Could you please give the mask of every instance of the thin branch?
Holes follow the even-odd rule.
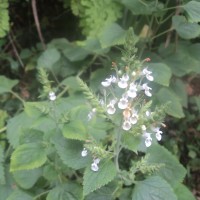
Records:
[[[36,27],[38,34],[40,40],[43,48],[45,51],[46,47],[43,36],[41,30],[40,24],[37,11],[36,0],[32,0],[32,6],[33,14],[35,22]]]
[[[12,33],[8,34],[9,39],[9,43],[10,43],[13,49],[15,55],[19,62],[22,67],[23,68],[24,68],[24,64],[20,57],[20,56],[16,47],[14,43],[13,38],[11,34]]]

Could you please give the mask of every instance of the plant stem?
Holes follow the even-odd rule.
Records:
[[[9,92],[12,94],[19,100],[24,104],[25,102],[19,95],[11,90]]]
[[[121,150],[120,146],[121,144],[121,130],[119,126],[117,134],[117,138],[115,139],[117,139],[116,143],[115,154],[115,164],[118,172],[119,171],[120,171],[118,159],[119,159],[119,154]]]
[[[162,9],[162,11],[166,11],[179,8],[183,8],[183,6],[173,6],[175,7],[171,7]]]
[[[49,190],[45,191],[34,197],[33,200],[35,200],[46,194],[50,192],[52,190]]]
[[[7,128],[6,126],[0,129],[0,133],[4,132]]]
[[[173,28],[169,28],[171,29],[168,29],[158,34],[151,38],[151,40],[155,40],[154,39],[163,35],[173,30]]]

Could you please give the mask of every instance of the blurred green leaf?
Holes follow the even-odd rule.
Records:
[[[186,4],[183,6],[184,10],[186,11],[188,15],[189,21],[194,22],[200,22],[200,11],[199,13],[200,7],[200,2],[195,1],[191,0],[193,1],[190,1]]]
[[[25,192],[21,190],[17,189],[13,191],[12,194],[5,200],[31,200],[34,198]]]
[[[4,76],[0,76],[0,94],[7,92],[10,92],[15,85],[18,84],[19,81],[18,80],[14,80],[8,79],[8,78]]]
[[[154,144],[156,145],[153,145],[147,149],[147,153],[149,153],[148,162],[148,163],[153,164],[164,164],[158,171],[154,172],[155,175],[159,175],[160,176],[168,182],[173,188],[177,186],[176,185],[182,182],[186,174],[186,170],[185,169],[179,162],[176,157],[171,154],[167,149],[157,144],[158,145]]]
[[[170,200],[177,200],[177,198],[173,191],[173,190],[170,186],[165,180],[158,176],[152,176],[150,177],[149,177],[143,181],[138,181],[133,191],[132,198],[132,200]]]
[[[4,163],[4,151],[2,146],[0,144],[0,185],[3,184],[5,184],[5,178]]]
[[[184,39],[192,39],[198,37],[200,34],[200,25],[197,24],[199,23],[195,23],[187,22],[184,16],[179,16],[175,15],[174,17],[173,15],[172,22],[173,26],[181,38],[182,37]]]
[[[169,103],[169,104],[166,109],[166,113],[177,118],[181,118],[185,116],[183,112],[182,106],[180,100],[176,94],[169,89],[167,88],[161,88],[157,94],[156,95],[160,103],[163,104]]]
[[[175,189],[175,194],[177,195],[178,199],[179,200],[195,200],[195,197],[193,195],[188,189],[185,185],[181,184],[179,184]]]
[[[154,78],[154,82],[155,82],[161,85],[165,86],[169,86],[171,76],[172,76],[171,70],[170,69],[166,64],[162,63],[150,63],[148,66],[148,67],[152,73],[152,74]]]

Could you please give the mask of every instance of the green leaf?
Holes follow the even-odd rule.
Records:
[[[49,69],[51,69],[56,62],[59,61],[59,60],[61,56],[59,51],[55,48],[50,48],[48,49],[47,49],[42,53],[38,59],[37,63],[37,67],[41,67]]]
[[[55,188],[49,192],[46,199],[49,200],[81,200],[82,198],[82,190],[80,186],[81,185],[79,185],[75,183],[70,182],[68,183],[63,185],[59,185]]]
[[[9,79],[4,76],[0,76],[0,84],[1,82],[0,87],[0,94],[7,92],[10,92],[15,85],[18,84],[19,81],[17,80],[13,80]]]
[[[72,43],[69,43],[68,46],[67,45],[63,51],[64,56],[69,59],[69,60],[73,62],[75,61],[79,61],[85,59],[90,53],[90,51],[86,50],[88,49],[85,49],[82,47]]]
[[[102,47],[105,48],[110,47],[116,45],[123,44],[125,40],[126,32],[126,31],[121,28],[118,24],[114,23],[107,25],[100,35],[99,38],[100,42]]]
[[[82,143],[80,141],[72,140],[66,140],[62,135],[58,133],[52,140],[52,141],[55,146],[57,152],[64,164],[74,169],[80,169],[85,167],[90,164],[92,159],[91,158],[89,155],[85,157],[82,157],[81,154],[83,147]]]
[[[177,79],[172,82],[170,87],[171,87],[177,96],[178,96],[183,107],[187,108],[188,104],[188,97],[186,89],[186,85],[181,79]]]
[[[125,7],[131,10],[133,15],[151,15],[153,12],[158,11],[163,8],[163,4],[162,3],[150,0],[146,1],[145,0],[141,1],[137,0],[123,0],[119,1],[119,2],[125,5]]]
[[[15,149],[19,144],[19,139],[20,135],[24,129],[31,128],[33,124],[34,119],[33,119],[29,117],[23,112],[18,115],[17,115],[9,120],[7,126],[7,137],[9,141],[9,142]]]
[[[15,150],[11,156],[11,164],[10,171],[25,170],[27,170],[37,168],[41,166],[45,163],[47,159],[46,155],[45,150],[42,144],[38,142],[39,143],[30,143],[21,145],[15,149]]]
[[[149,68],[151,72],[152,70],[152,74],[154,78],[154,82],[155,82],[161,85],[165,86],[169,86],[171,76],[172,76],[171,70],[170,69],[166,64],[162,63],[150,63],[148,68]]]
[[[98,189],[112,181],[115,178],[116,174],[116,168],[114,164],[111,160],[107,160],[103,161],[100,161],[99,166],[99,170],[96,172],[92,171],[89,165],[88,167],[87,167],[84,174],[83,181],[83,192],[84,196],[85,196],[94,191]]]
[[[4,164],[4,151],[0,143],[0,184],[5,184],[5,179]]]
[[[8,5],[8,0],[1,0],[0,5],[0,38],[4,37],[9,30],[9,20]]]
[[[62,130],[63,134],[64,137],[69,139],[84,140],[84,142],[87,138],[88,140],[88,136],[86,128],[82,122],[83,121],[76,120],[78,121],[73,121],[67,124],[65,124]]]
[[[33,200],[33,197],[26,193],[21,190],[17,189],[16,191],[15,189],[12,193],[6,200]]]
[[[193,195],[185,185],[181,184],[180,184],[176,187],[175,192],[176,196],[177,194],[178,200],[195,200],[195,197]]]
[[[170,90],[171,89],[165,88],[161,88],[157,94],[156,95],[160,103],[163,104],[169,103],[169,104],[166,109],[166,113],[177,118],[181,118],[185,116],[184,115],[182,107],[180,100],[175,93]]]
[[[199,13],[200,7],[200,2],[194,1],[189,1],[188,3],[183,6],[184,10],[187,12],[188,16],[190,22],[200,22],[200,11]]]
[[[126,135],[126,133],[122,135],[122,143],[123,147],[128,149],[136,153],[137,153],[139,145],[140,145],[141,141],[141,136],[134,136],[128,133]]]
[[[54,166],[50,165],[45,165],[43,169],[43,175],[46,180],[51,181],[56,181],[54,180],[58,179],[58,173],[55,168]]]
[[[173,15],[172,22],[173,26],[181,38],[186,39],[192,39],[198,37],[200,34],[200,25],[199,27],[198,23],[193,23],[187,22],[184,16],[179,16],[175,15],[174,17]]]
[[[38,169],[29,170],[25,170],[17,171],[13,172],[13,176],[15,180],[20,187],[26,189],[30,189],[37,181],[42,174],[42,172],[41,168],[36,168]]]
[[[172,189],[170,185],[164,180],[160,177],[156,176],[151,176],[153,177],[148,177],[147,179],[143,181],[139,181],[136,185],[133,191],[132,198],[132,200],[177,200],[177,198]]]
[[[148,159],[148,163],[153,164],[164,164],[164,166],[159,169],[159,170],[155,172],[155,174],[160,176],[165,179],[168,183],[174,187],[175,186],[179,183],[183,181],[185,174],[186,176],[186,171],[184,167],[180,164],[176,157],[171,154],[167,149],[157,144],[156,146],[156,144],[147,149],[147,153],[151,154],[150,155]]]

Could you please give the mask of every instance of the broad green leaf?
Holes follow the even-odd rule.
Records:
[[[130,9],[132,11],[133,15],[148,15],[152,14],[152,12],[158,11],[162,9],[163,8],[163,4],[159,2],[159,3],[155,1],[150,0],[146,1],[132,0],[120,0],[122,1],[118,1],[123,4],[124,4],[126,8]]]
[[[41,67],[49,69],[51,69],[54,64],[58,61],[59,61],[59,60],[61,56],[59,51],[55,48],[51,48],[47,49],[42,53],[38,59],[37,63],[37,67]]]
[[[199,23],[193,23],[187,22],[184,16],[179,16],[175,15],[174,17],[173,15],[172,22],[173,26],[181,38],[186,39],[192,39],[198,37],[200,34],[200,25],[197,24]]]
[[[5,184],[5,179],[4,164],[4,151],[0,143],[0,184]]]
[[[166,113],[177,118],[181,118],[185,116],[184,115],[182,107],[180,100],[175,93],[170,90],[171,89],[165,88],[161,88],[157,94],[156,95],[160,103],[163,104],[169,103],[169,104],[166,109]]]
[[[20,187],[26,189],[30,189],[37,181],[42,174],[42,172],[41,168],[36,168],[38,169],[29,170],[25,170],[17,171],[13,172],[13,176],[15,180]]]
[[[85,196],[94,191],[98,189],[112,181],[115,178],[116,174],[116,168],[114,164],[111,160],[107,160],[103,161],[100,161],[99,166],[99,170],[96,172],[95,172],[91,170],[91,166],[88,166],[85,171],[83,179],[83,192],[84,196]]]
[[[9,3],[8,5],[8,0],[3,0],[3,1],[1,0],[0,5],[0,38],[4,37],[9,30],[9,14],[8,9]]]
[[[50,165],[45,165],[43,169],[43,174],[44,178],[48,180],[49,181],[55,181],[58,177],[58,173],[55,168],[54,166]]]
[[[105,185],[107,186],[101,187],[102,188],[96,190],[88,195],[85,199],[86,200],[113,200],[113,195],[115,191],[117,186],[111,183],[112,184]]]
[[[81,154],[83,147],[82,143],[80,141],[65,139],[62,135],[58,133],[52,140],[52,141],[54,144],[57,152],[64,164],[74,169],[80,169],[85,167],[88,165],[90,165],[92,159],[91,158],[89,155],[85,157],[82,157]]]
[[[46,155],[45,150],[42,144],[38,142],[39,143],[31,143],[25,144],[18,146],[12,154],[11,157],[11,164],[10,171],[25,170],[27,170],[37,168],[41,166],[45,163],[47,159]]]
[[[73,121],[67,124],[65,124],[62,130],[63,134],[64,137],[69,139],[84,140],[88,139],[88,136],[86,128],[82,122],[83,121],[76,120],[78,121]]]
[[[77,184],[72,182],[70,182],[63,185],[59,185],[55,188],[51,190],[48,194],[46,199],[49,200],[81,200],[82,198],[82,190],[80,186],[80,185]]]
[[[183,6],[184,10],[186,11],[188,15],[189,21],[194,22],[200,22],[200,11],[199,13],[200,7],[200,2],[195,1],[191,0],[193,1],[190,1],[186,4]]]
[[[172,88],[172,89],[176,94],[178,96],[183,107],[187,108],[188,104],[188,97],[186,89],[186,85],[181,79],[177,79],[172,82],[170,87]]]
[[[165,86],[169,86],[170,79],[172,75],[170,68],[165,64],[163,63],[150,63],[148,68],[149,68],[151,72],[152,70],[152,74],[154,78],[154,82],[155,82],[161,85]]]
[[[136,185],[133,191],[132,198],[132,200],[177,200],[177,198],[172,189],[170,185],[164,180],[161,177],[157,176],[152,176],[143,181],[139,181]]]
[[[200,43],[195,43],[191,45],[190,45],[188,50],[190,54],[190,56],[197,60],[199,62],[200,62],[200,58],[199,54],[200,48]]]
[[[22,191],[22,190],[17,189],[13,191],[12,194],[5,200],[33,200],[33,197],[30,195]]]
[[[4,76],[0,76],[0,94],[7,92],[10,92],[15,85],[18,84],[19,81],[18,80],[14,80],[8,79],[8,78]]]
[[[29,117],[23,112],[18,115],[17,115],[9,120],[7,126],[7,137],[9,141],[9,142],[15,149],[19,144],[19,139],[20,135],[24,129],[31,128],[33,124],[34,119],[33,119]]]
[[[21,144],[29,143],[38,142],[42,141],[44,133],[38,130],[32,129],[24,129],[21,133],[20,135],[19,142]]]
[[[11,186],[7,185],[1,185],[0,188],[0,200],[7,200],[8,196],[12,193],[12,189]]]
[[[134,136],[128,133],[126,133],[122,135],[122,143],[123,147],[128,149],[136,153],[137,153],[139,145],[140,145],[141,141],[141,137],[139,136]]]
[[[76,92],[81,90],[76,77],[75,76],[71,76],[67,78],[62,81],[61,84],[67,86],[68,87],[68,91],[72,93],[72,92]]]
[[[83,48],[83,47],[76,45],[78,44],[69,43],[63,51],[64,56],[69,59],[69,60],[73,62],[75,61],[79,61],[84,59],[90,54],[90,50],[89,52],[88,50]]]
[[[176,187],[175,192],[176,196],[177,195],[178,200],[195,200],[195,197],[194,196],[185,185],[181,184],[180,184]]]
[[[155,172],[155,174],[160,176],[165,179],[168,183],[174,187],[175,186],[179,183],[183,181],[185,174],[186,176],[186,171],[184,167],[180,164],[176,157],[171,154],[167,149],[157,144],[157,145],[155,144],[148,148],[147,151],[150,155],[148,159],[148,163],[152,164],[156,164],[156,163],[160,164],[164,164],[164,166],[159,169],[159,170]]]
[[[8,117],[7,111],[3,110],[0,109],[0,129],[4,127],[5,123],[5,122]]]
[[[107,25],[100,35],[99,38],[100,42],[102,47],[105,48],[110,47],[116,45],[123,44],[125,40],[126,32],[126,31],[121,28],[118,24],[114,23]]]

